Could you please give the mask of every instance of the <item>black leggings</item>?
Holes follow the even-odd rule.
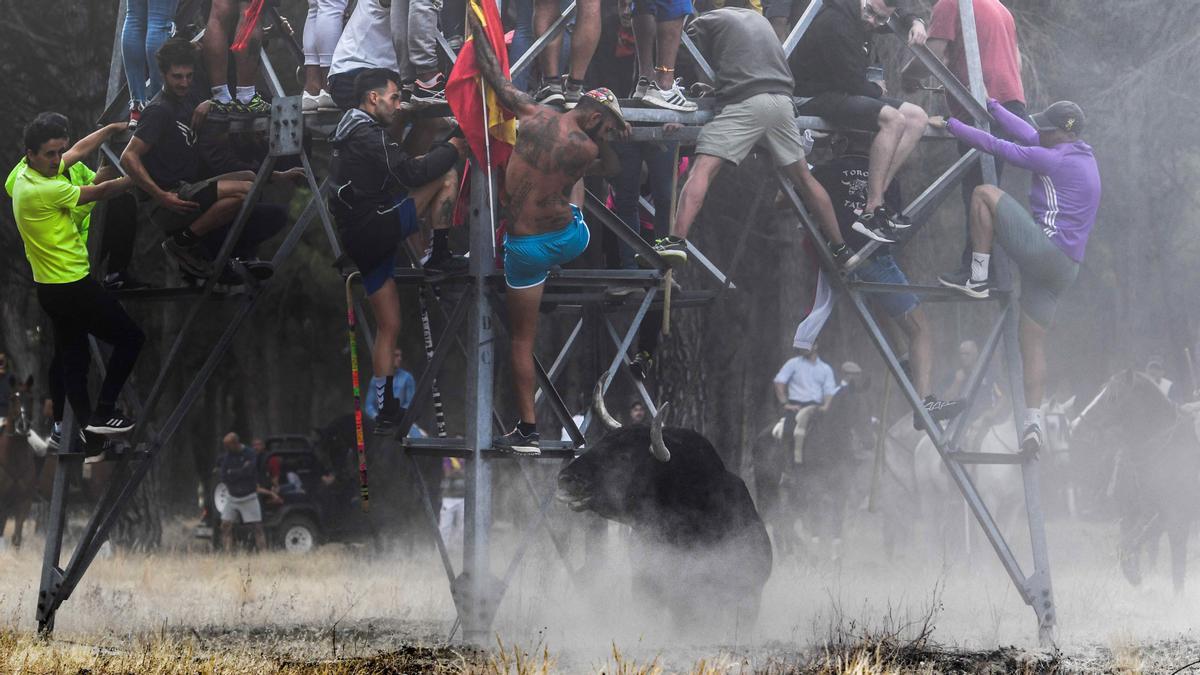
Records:
[[[144,334],[128,315],[114,297],[89,276],[78,281],[66,284],[36,284],[39,302],[50,318],[54,329],[55,352],[50,371],[51,391],[63,391],[81,425],[87,424],[93,412],[88,391],[88,374],[90,363],[89,334],[111,345],[113,349],[107,365],[107,373],[101,386],[97,409],[103,414],[109,413],[131,372],[145,340]],[[55,396],[55,419],[60,422],[64,412],[60,396]]]

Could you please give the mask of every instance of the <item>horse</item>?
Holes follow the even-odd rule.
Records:
[[[1200,512],[1200,445],[1193,419],[1170,401],[1147,375],[1127,368],[1113,375],[1071,424],[1073,434],[1097,449],[1109,444],[1115,448],[1107,494],[1113,499],[1119,520],[1119,565],[1126,579],[1136,587],[1142,580],[1141,559],[1152,545],[1156,548],[1159,536],[1165,532],[1170,547],[1173,586],[1176,593],[1182,592],[1185,583],[1188,539],[1192,522]]]
[[[0,421],[0,545],[3,544],[6,521],[10,516],[14,519],[13,546],[19,549],[22,543],[24,521],[28,518],[33,501],[38,493],[38,458],[46,455],[47,441],[33,430],[33,379],[31,375],[25,382],[18,385],[15,380],[10,380],[12,384],[7,416]]]

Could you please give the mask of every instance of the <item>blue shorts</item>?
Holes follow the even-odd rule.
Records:
[[[871,258],[854,272],[855,279],[863,282],[900,285],[909,285],[908,279],[896,263],[892,255],[884,254]],[[910,312],[920,304],[919,298],[913,293],[890,293],[869,293],[870,299],[882,308],[890,318],[899,318]]]
[[[567,263],[581,255],[587,247],[590,240],[590,234],[579,207],[570,205],[574,218],[566,227],[552,232],[526,236],[506,235],[504,241],[505,248],[504,261],[506,285],[514,289],[530,288],[546,282],[549,270],[554,266]]]
[[[368,295],[375,293],[394,275],[396,251],[401,242],[419,230],[419,221],[413,200],[405,196],[398,199],[392,208],[377,213],[361,224],[343,228],[341,236],[346,252],[361,272],[363,285]]]
[[[695,13],[691,0],[633,0],[632,14],[639,15],[653,14],[658,21],[667,21],[676,20]]]

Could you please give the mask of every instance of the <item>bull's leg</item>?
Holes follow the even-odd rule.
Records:
[[[1141,555],[1142,532],[1145,526],[1144,520],[1130,515],[1120,518],[1119,551],[1119,559],[1122,572],[1128,581],[1135,586],[1139,585],[1141,581],[1140,559]]]
[[[1173,590],[1178,594],[1182,593],[1184,589],[1186,572],[1188,535],[1190,530],[1188,523],[1172,523],[1167,529],[1167,535],[1171,553],[1172,571]]]
[[[23,536],[23,526],[25,521],[28,517],[30,504],[30,500],[23,500],[15,505],[13,510],[14,524],[14,529],[12,539],[13,548],[17,550],[21,548]]]

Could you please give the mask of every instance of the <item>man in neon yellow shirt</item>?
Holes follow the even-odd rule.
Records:
[[[56,369],[52,367],[52,375],[61,377],[67,398],[84,432],[108,436],[128,432],[135,423],[115,409],[117,398],[134,365],[145,339],[144,335],[111,294],[91,278],[86,241],[75,218],[80,209],[128,190],[128,179],[112,180],[95,185],[73,185],[69,177],[70,168],[98,144],[94,134],[69,149],[67,128],[50,117],[42,115],[25,127],[26,166],[19,169],[12,183],[13,211],[31,268],[39,301],[54,326]],[[91,404],[87,381],[90,359],[88,337],[90,333],[113,347],[96,407]],[[56,406],[55,421],[62,422],[62,406]]]

